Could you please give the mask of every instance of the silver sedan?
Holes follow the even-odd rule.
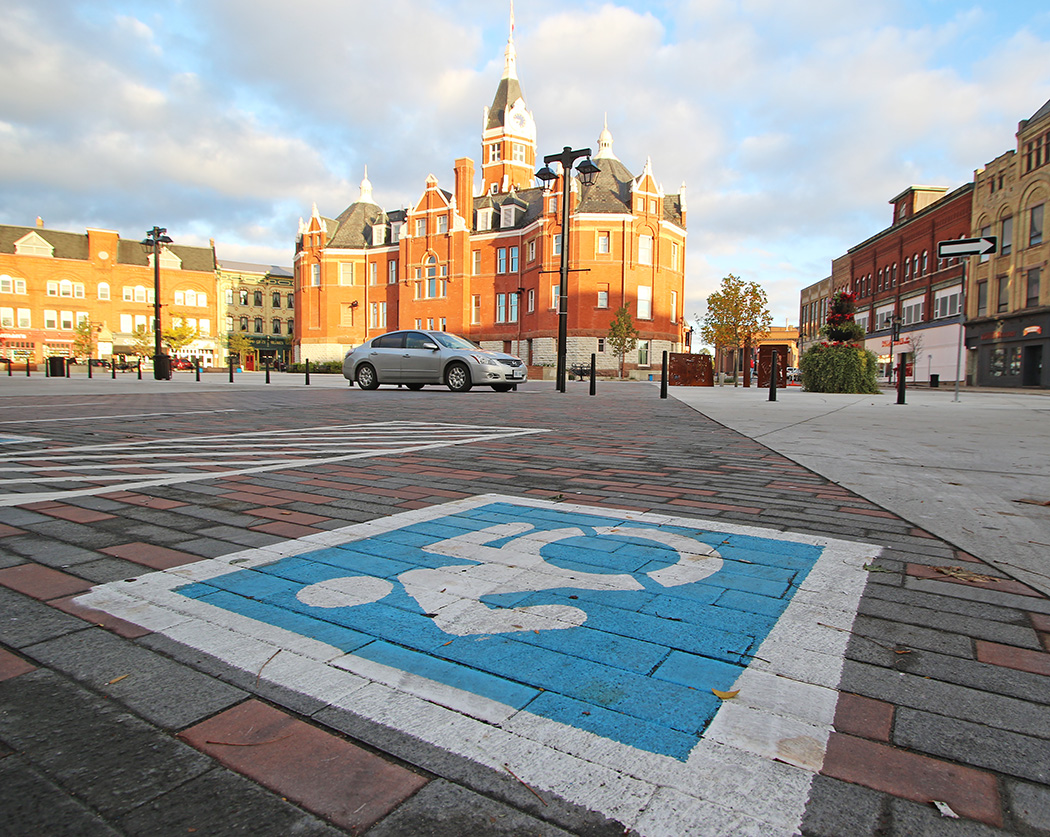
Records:
[[[350,381],[355,381],[363,389],[375,389],[381,384],[402,384],[415,391],[428,384],[445,384],[453,392],[465,392],[475,385],[491,386],[495,391],[504,392],[527,380],[527,368],[521,359],[507,353],[482,350],[473,343],[457,335],[440,331],[405,330],[393,332],[373,338],[347,353],[343,361],[342,374]]]

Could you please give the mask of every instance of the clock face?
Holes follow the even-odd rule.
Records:
[[[512,121],[515,126],[520,129],[524,129],[527,124],[527,117],[522,112],[516,112],[512,117]]]

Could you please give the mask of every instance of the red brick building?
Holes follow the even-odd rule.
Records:
[[[480,173],[471,158],[456,159],[452,191],[442,189],[436,176],[427,176],[421,196],[408,210],[385,210],[375,201],[366,170],[359,198],[334,219],[314,211],[299,225],[294,266],[298,310],[295,320],[294,349],[296,360],[336,360],[368,338],[398,328],[441,329],[461,334],[485,346],[516,353],[532,366],[555,364],[564,178],[557,179],[548,193],[533,183],[539,157],[535,123],[517,77],[513,38],[507,44],[504,71],[491,106],[485,109]],[[614,154],[612,136],[606,125],[593,160],[601,170],[590,187],[570,178],[571,199],[567,362],[586,361],[594,351],[600,368],[612,370],[618,364],[605,341],[616,310],[625,305],[640,332],[639,347],[626,361],[629,370],[658,364],[661,351],[681,351],[687,328],[683,319],[686,218],[685,193],[665,194],[647,160],[640,175],[633,174]]]

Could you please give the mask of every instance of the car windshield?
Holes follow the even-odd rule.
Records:
[[[477,345],[457,335],[451,333],[442,332],[438,333],[432,333],[430,336],[441,345],[447,348],[457,349],[478,350]]]

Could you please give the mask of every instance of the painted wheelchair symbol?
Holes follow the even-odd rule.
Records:
[[[677,560],[643,574],[663,587],[675,587],[699,581],[722,569],[722,558],[714,548],[691,538],[654,528],[603,526],[589,527],[595,538],[575,526],[545,531],[523,522],[493,525],[482,530],[438,541],[422,549],[426,552],[473,563],[404,571],[396,579],[442,631],[458,636],[566,629],[581,626],[587,619],[587,613],[578,607],[556,604],[494,609],[481,601],[486,596],[566,589],[605,591],[635,591],[645,589],[641,581],[629,573],[590,572],[564,568],[543,558],[542,547],[572,538],[596,540],[615,538],[622,547],[624,538],[651,541],[677,554]],[[295,595],[305,605],[323,608],[352,607],[380,601],[395,589],[392,581],[368,575],[332,578],[303,588]]]

